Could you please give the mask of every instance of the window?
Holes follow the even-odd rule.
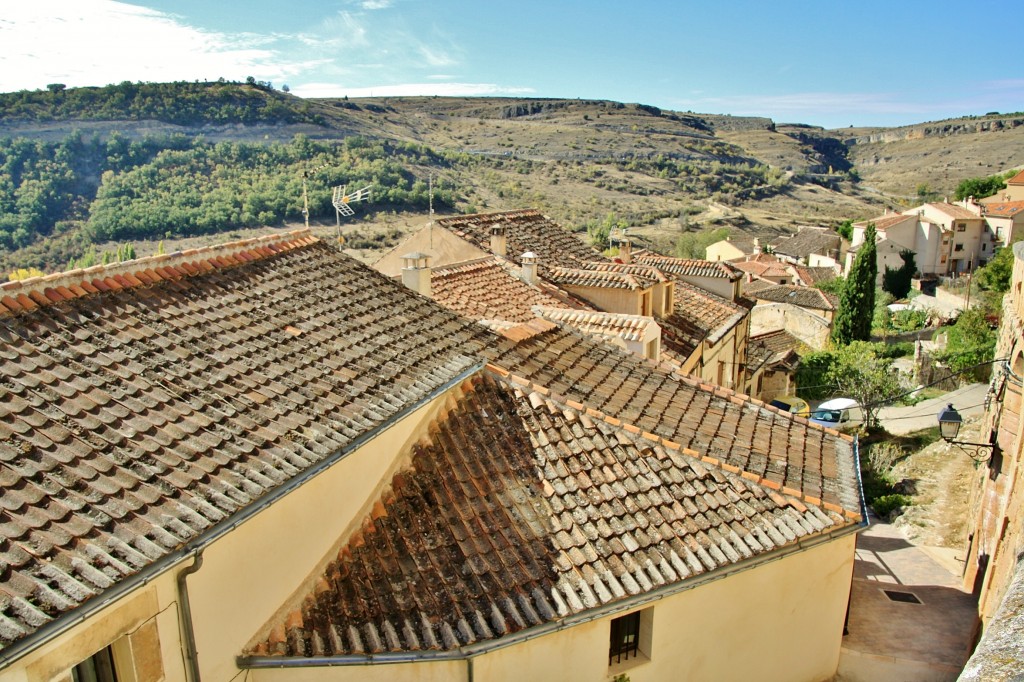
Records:
[[[983,242],[981,250],[984,252],[987,251],[988,244]]]
[[[964,232],[966,229],[966,224],[962,223],[958,223],[955,227],[957,232]]]
[[[112,647],[108,646],[76,666],[72,670],[72,682],[117,682],[117,678]]]
[[[613,619],[611,623],[610,634],[609,665],[615,664],[639,655],[640,633],[640,612],[638,611],[621,617]]]
[[[955,244],[954,246],[954,250],[955,252],[959,252],[963,251],[963,244]]]
[[[158,630],[155,620],[151,620],[138,627],[135,631],[119,638],[109,645],[73,667],[70,676],[61,679],[73,682],[159,682],[165,679]]]

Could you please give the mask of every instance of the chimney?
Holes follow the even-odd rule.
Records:
[[[522,254],[521,259],[522,264],[521,275],[521,279],[528,284],[532,285],[536,285],[538,280],[537,273],[537,256],[531,250]]]
[[[760,240],[758,237],[754,237],[753,242],[753,254],[758,254],[761,250]]]
[[[631,241],[625,236],[619,241],[619,259],[625,264],[631,264]]]
[[[415,292],[427,297],[431,297],[431,269],[428,263],[430,256],[419,252],[413,252],[403,256],[402,281],[404,285]]]
[[[504,225],[496,224],[491,227],[490,245],[491,252],[495,255],[505,257],[507,252],[507,241],[506,228]]]

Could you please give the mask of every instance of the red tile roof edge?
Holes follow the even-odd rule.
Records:
[[[100,292],[148,285],[163,280],[181,279],[213,270],[233,267],[319,241],[307,227],[276,235],[268,235],[216,245],[145,257],[123,262],[55,273],[26,279],[0,283],[0,314],[23,312],[36,307]]]
[[[784,488],[777,482],[728,464],[708,455],[703,455],[692,449],[683,447],[678,443],[645,431],[633,424],[624,422],[593,408],[555,393],[548,388],[534,383],[492,363],[487,363],[484,368],[498,379],[518,385],[524,390],[533,392],[594,419],[602,421],[613,427],[622,429],[636,436],[740,476],[772,491],[781,491],[786,497],[786,503],[798,509],[805,502],[840,514],[851,521],[860,521],[860,514],[829,503],[823,503],[818,499],[791,488]],[[785,414],[811,427],[815,427],[846,440],[853,441],[853,437],[811,422],[805,418],[785,412],[758,400],[725,388],[693,381],[698,385],[717,396],[739,404],[746,402]]]

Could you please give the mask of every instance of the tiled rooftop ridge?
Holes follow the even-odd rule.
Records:
[[[307,228],[296,230],[280,235],[269,235],[217,245],[190,249],[169,254],[154,255],[126,261],[34,277],[0,284],[0,315],[20,312],[101,292],[154,284],[160,281],[175,280],[214,270],[237,266],[318,241]]]
[[[370,657],[384,652],[449,651],[497,639],[649,593],[728,566],[757,560],[806,539],[853,525],[852,520],[830,510],[789,499],[742,476],[662,445],[487,370],[462,385],[454,405],[430,425],[428,435],[413,446],[410,466],[397,473],[372,510],[322,570],[310,576],[309,585],[254,638],[242,657],[293,657]]]
[[[803,513],[806,509],[800,502],[815,505],[844,516],[851,521],[860,521],[860,515],[837,505],[806,495],[801,491],[782,486],[777,482],[747,471],[710,456],[704,455],[671,440],[643,430],[634,424],[626,423],[591,407],[551,391],[546,387],[534,383],[496,365],[487,363],[486,370],[522,387],[527,391],[561,403],[570,408],[615,427],[619,427],[639,437],[722,469],[782,494],[776,501],[780,505],[789,504]],[[702,383],[691,377],[683,376],[683,380],[726,399],[747,402],[805,422],[808,426],[832,433],[852,442],[854,437],[809,421],[803,417],[789,413],[757,399],[725,388]]]
[[[563,325],[543,332],[525,326],[504,331],[510,343],[486,349],[488,361],[550,390],[704,454],[769,478],[784,486],[859,512],[861,504],[857,480],[855,440],[825,429],[726,390],[685,377],[663,362],[659,366],[608,344],[599,343]]]

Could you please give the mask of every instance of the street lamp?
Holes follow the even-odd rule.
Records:
[[[961,416],[950,402],[937,416],[941,437],[947,442],[958,446],[966,452],[973,459],[980,462],[990,459],[997,446],[994,433],[990,435],[990,443],[980,443],[964,442],[955,440],[962,425],[963,421]],[[982,448],[989,450],[987,454],[983,455]],[[973,449],[974,454],[968,453],[967,448]]]

